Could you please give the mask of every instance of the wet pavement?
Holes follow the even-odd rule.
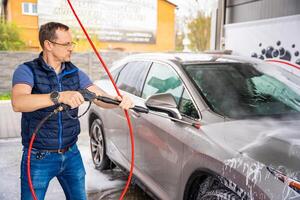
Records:
[[[128,176],[118,168],[111,170],[107,170],[102,173],[94,168],[90,153],[88,132],[83,132],[79,138],[78,145],[81,152],[87,174],[86,177],[86,181],[87,195],[89,200],[112,200],[119,199],[126,182]],[[13,139],[0,139],[0,172],[1,176],[0,181],[0,200],[20,200],[20,178],[19,180],[20,173],[19,169],[22,151],[21,140],[20,138]],[[45,200],[52,200],[65,199],[63,192],[57,180],[53,179],[50,183]],[[127,193],[124,199],[129,200],[153,200],[135,184],[131,184],[130,188]]]

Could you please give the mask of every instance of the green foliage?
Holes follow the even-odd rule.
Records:
[[[175,47],[176,51],[182,51],[184,49],[183,42],[183,34],[178,34],[177,32],[175,40]]]
[[[199,11],[197,17],[191,21],[188,25],[190,32],[188,35],[189,39],[191,43],[189,48],[192,50],[197,51],[201,51],[208,50],[210,46],[210,35],[211,21],[211,17],[209,16],[205,16],[204,13],[203,13]]]
[[[9,93],[0,93],[0,100],[10,100],[11,98],[11,94]]]
[[[25,45],[25,43],[20,39],[19,30],[17,26],[13,24],[5,23],[0,23],[0,50],[20,50],[24,49]]]

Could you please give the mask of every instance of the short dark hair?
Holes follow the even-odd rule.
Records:
[[[39,32],[39,41],[42,48],[44,48],[44,42],[45,40],[49,40],[51,41],[56,39],[57,38],[56,33],[55,33],[57,29],[62,29],[68,31],[69,29],[69,27],[68,26],[61,23],[55,22],[50,22],[45,24],[44,24],[40,27]]]

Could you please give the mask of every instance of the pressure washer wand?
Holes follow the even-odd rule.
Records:
[[[93,92],[90,91],[86,89],[82,89],[84,90],[79,90],[79,91],[83,97],[85,101],[90,101],[90,102],[96,99],[105,103],[117,105],[119,105],[121,102],[117,100],[108,97],[102,96],[98,96]],[[132,108],[131,109],[137,112],[144,113],[148,113],[149,111],[149,109],[139,106],[135,106]],[[64,108],[66,110],[68,109],[65,105]]]
[[[133,106],[135,107],[131,108],[133,110],[140,113],[144,113],[148,114],[149,113],[155,115],[175,121],[185,124],[190,125],[198,129],[200,128],[200,124],[198,123],[194,123],[188,122],[165,115],[155,112],[151,111],[147,108],[145,108],[141,106]],[[96,99],[106,103],[118,105],[120,104],[120,101],[116,100],[103,96],[97,96]]]
[[[117,100],[109,98],[110,97],[101,96],[97,96],[96,99],[103,102],[110,104],[119,105],[121,102]],[[131,108],[133,110],[140,113],[147,113],[145,114],[149,113],[149,109],[145,108],[141,106],[133,106],[135,107]]]
[[[121,102],[118,100],[113,99],[108,97],[102,96],[98,96],[94,93],[86,89],[78,91],[82,94],[82,95],[86,101],[91,101],[95,99],[96,99],[105,103],[117,105],[119,105]],[[200,128],[200,124],[198,123],[192,123],[188,122],[175,118],[155,112],[151,111],[147,108],[140,106],[133,106],[135,107],[131,108],[133,110],[140,113],[147,113],[145,114],[151,113],[151,114],[166,118],[185,124],[190,125],[198,129]]]
[[[111,104],[118,105],[121,103],[119,100],[117,100],[104,96],[98,96],[94,93],[86,89],[82,89],[84,90],[79,90],[79,91],[82,95],[84,97],[85,101],[90,101],[90,102],[95,99],[96,99],[105,103]],[[133,106],[135,107],[131,108],[133,110],[140,113],[144,113],[148,114],[149,113],[165,118],[185,124],[190,125],[198,129],[200,128],[200,124],[198,123],[192,123],[172,117],[165,115],[152,111],[151,111],[147,108],[140,106]],[[63,104],[64,110],[68,110],[68,109],[65,104],[64,106]]]

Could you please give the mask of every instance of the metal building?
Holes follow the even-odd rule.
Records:
[[[213,39],[211,45],[216,49],[225,49],[232,50],[234,54],[255,57],[264,60],[272,59],[277,60],[281,60],[300,67],[300,39],[299,35],[300,31],[300,0],[219,0],[218,7],[214,17],[216,23],[212,33]]]

